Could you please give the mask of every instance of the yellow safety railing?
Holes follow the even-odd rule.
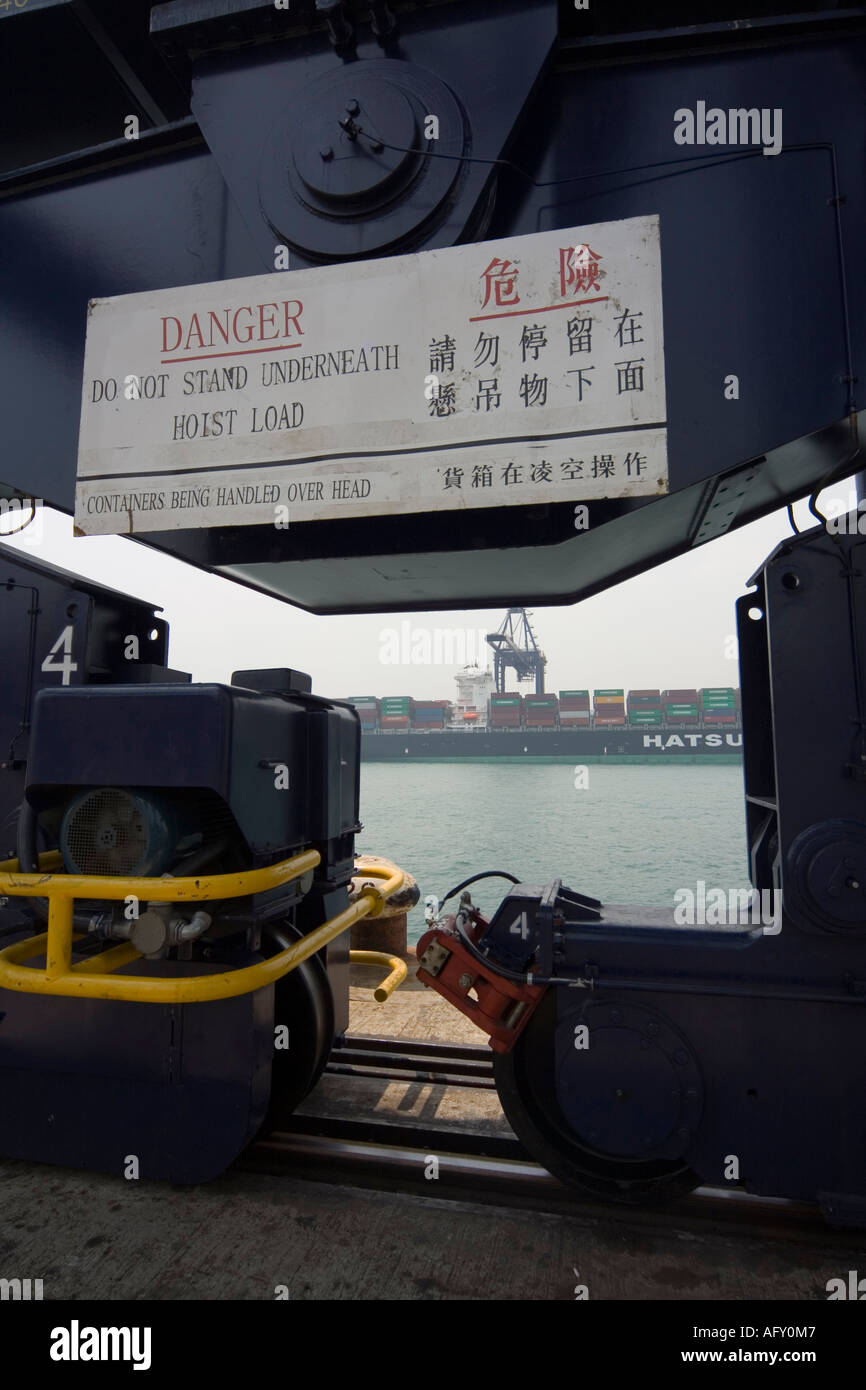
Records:
[[[350,964],[362,964],[388,966],[390,973],[374,991],[374,998],[381,1003],[385,1002],[393,991],[405,980],[408,973],[406,963],[398,957],[374,950],[350,950],[349,955]]]
[[[142,956],[130,943],[118,944],[85,961],[72,964],[73,929],[75,899],[122,900],[132,896],[140,900],[179,903],[219,900],[264,892],[303,876],[322,862],[318,851],[309,850],[272,866],[230,874],[166,878],[77,875],[50,872],[62,862],[57,851],[39,857],[40,873],[20,873],[17,860],[0,861],[0,895],[47,897],[49,905],[48,931],[0,950],[0,988],[58,996],[167,1004],[181,1004],[229,998],[263,988],[282,977],[365,916],[378,916],[390,896],[404,887],[404,872],[392,864],[368,866],[362,858],[355,862],[364,876],[381,880],[381,884],[363,884],[358,900],[273,957],[250,966],[205,975],[162,978],[134,975],[118,976],[112,973]],[[44,955],[44,968],[21,963]]]

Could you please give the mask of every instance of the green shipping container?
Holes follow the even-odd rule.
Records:
[[[646,711],[632,711],[629,716],[630,720],[633,724],[657,724],[661,723],[661,711],[650,710]]]
[[[698,715],[698,706],[695,704],[680,704],[678,705],[667,705],[665,708],[668,715]]]
[[[598,689],[594,692],[596,696],[615,697],[620,697],[624,696],[624,688],[618,689]]]

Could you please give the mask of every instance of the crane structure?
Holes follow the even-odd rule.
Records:
[[[514,669],[517,682],[535,681],[535,694],[543,694],[545,689],[545,671],[547,659],[539,647],[526,609],[521,607],[510,607],[498,631],[487,635],[487,642],[494,652],[494,666],[495,688],[497,693],[505,693],[508,669]]]

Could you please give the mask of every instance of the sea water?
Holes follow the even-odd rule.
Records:
[[[361,763],[361,818],[364,827],[356,841],[358,851],[387,856],[417,877],[422,901],[409,917],[409,940],[414,943],[424,930],[423,899],[429,893],[441,898],[459,881],[483,870],[503,869],[525,882],[541,885],[558,876],[569,887],[611,903],[674,907],[676,891],[703,884],[728,890],[749,888],[742,767],[708,763],[615,765],[594,764],[578,773],[574,764],[474,763],[466,760],[436,763]],[[504,880],[492,879],[471,888],[473,902],[489,914],[510,886]]]

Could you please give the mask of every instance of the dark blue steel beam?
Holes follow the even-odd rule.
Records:
[[[853,452],[848,419],[856,380],[866,372],[866,265],[855,251],[866,223],[864,89],[866,44],[861,36],[817,40],[811,18],[802,28],[814,42],[743,47],[742,35],[719,36],[720,51],[634,59],[546,72],[536,87],[523,128],[515,136],[513,104],[495,85],[478,86],[479,58],[505,29],[487,7],[471,4],[401,14],[400,53],[422,67],[429,61],[465,105],[472,128],[489,131],[471,150],[497,197],[486,238],[658,212],[661,220],[671,496],[652,502],[602,502],[590,508],[590,530],[575,535],[571,505],[388,518],[372,531],[363,521],[292,526],[291,545],[269,527],[155,534],[147,542],[314,609],[328,612],[511,602],[557,602],[591,594],[807,493]],[[274,233],[261,221],[255,179],[248,174],[277,110],[244,79],[260,68],[255,52],[241,51],[201,63],[200,91],[215,94],[207,114],[210,154],[175,153],[152,137],[91,155],[93,173],[65,161],[0,186],[5,255],[0,267],[0,401],[4,418],[3,481],[70,510],[72,502],[87,299],[93,297],[262,273]],[[784,111],[783,151],[771,158],[754,149],[678,147],[673,140],[673,112],[698,100],[723,107],[764,106]],[[283,91],[297,91],[310,67],[342,69],[322,35],[261,52]],[[739,400],[725,400],[723,385],[730,373],[740,378]],[[540,8],[511,3],[507,15],[535,20]],[[222,99],[228,83],[251,96],[250,102]],[[371,39],[357,57],[382,56]],[[733,516],[720,504],[733,497]]]

